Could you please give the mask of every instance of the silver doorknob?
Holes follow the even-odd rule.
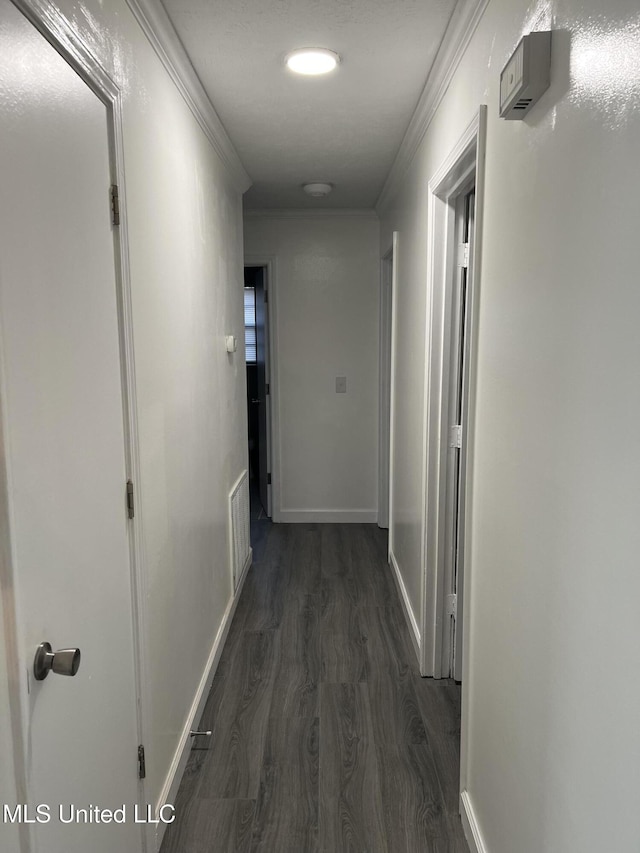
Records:
[[[79,648],[64,649],[53,652],[51,645],[47,642],[43,642],[38,646],[34,661],[34,673],[35,679],[40,681],[45,679],[51,670],[58,674],[68,676],[75,676],[78,670],[81,658],[81,654]]]
[[[252,404],[258,404],[261,402],[260,399],[252,398],[251,401]]]

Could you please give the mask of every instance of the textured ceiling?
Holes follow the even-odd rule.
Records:
[[[206,0],[164,0],[165,8],[254,185],[245,195],[245,208],[298,208],[307,207],[370,208],[375,204],[423,88],[456,0]],[[313,78],[296,76],[284,68],[284,56],[293,49],[305,46],[327,47],[342,55],[339,69],[324,77]],[[302,182],[326,181],[336,185],[332,194],[324,200],[310,199],[299,189]]]

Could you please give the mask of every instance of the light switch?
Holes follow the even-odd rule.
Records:
[[[347,380],[346,376],[338,376],[335,381],[336,393],[347,393]]]

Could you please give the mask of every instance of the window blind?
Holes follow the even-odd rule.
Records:
[[[257,355],[256,322],[255,297],[255,289],[252,287],[244,287],[244,313],[245,337],[246,363],[256,363]]]

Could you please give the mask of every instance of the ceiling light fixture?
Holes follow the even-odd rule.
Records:
[[[317,182],[313,182],[302,185],[302,189],[309,195],[316,198],[326,197],[333,189],[333,185],[329,183]]]
[[[295,50],[288,55],[286,59],[286,64],[289,69],[297,73],[307,75],[318,75],[325,74],[335,69],[340,61],[339,55],[333,51],[322,48],[303,48]]]

